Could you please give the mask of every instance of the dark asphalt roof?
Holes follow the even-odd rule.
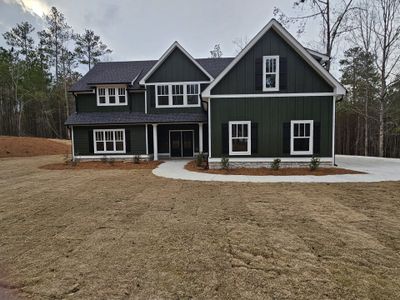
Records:
[[[139,88],[139,82],[153,66],[158,61],[154,60],[149,60],[145,61],[136,61],[114,62],[99,62],[84,76],[70,88],[70,92],[86,91],[91,90],[90,86],[98,84],[116,84],[121,83],[126,84],[130,84],[130,88],[137,89]],[[234,58],[228,57],[230,58],[201,58],[196,60],[211,76],[215,77],[219,75]]]
[[[106,124],[110,125],[121,124],[135,124],[158,123],[173,123],[180,122],[184,123],[193,122],[207,122],[207,113],[184,113],[162,114],[147,114],[139,112],[91,112],[89,113],[75,113],[69,116],[64,125],[89,125]]]

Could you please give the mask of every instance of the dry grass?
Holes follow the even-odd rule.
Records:
[[[0,136],[0,157],[26,157],[46,155],[69,154],[71,150],[71,145],[69,140],[62,140],[31,137]]]
[[[185,169],[196,172],[215,174],[232,175],[239,175],[262,176],[301,176],[305,175],[320,176],[332,175],[355,174],[366,174],[361,172],[357,171],[340,168],[321,167],[315,170],[311,170],[308,168],[281,168],[277,170],[272,170],[274,169],[264,167],[260,168],[241,168],[219,169],[206,169],[201,167],[197,167],[195,161],[190,161],[185,165]]]
[[[155,177],[150,170],[83,170],[78,172],[41,170],[37,167],[45,164],[61,162],[63,157],[0,159],[0,286],[0,294],[33,299],[261,299],[399,299],[400,295],[400,182],[353,184],[269,184],[193,182],[171,180]]]

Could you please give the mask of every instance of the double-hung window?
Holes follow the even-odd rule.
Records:
[[[229,155],[251,155],[251,121],[230,121],[229,124]]]
[[[97,105],[100,106],[106,106],[123,105],[127,105],[127,95],[126,88],[124,87],[98,87],[97,90]]]
[[[200,87],[199,83],[174,83],[172,84],[159,84],[155,86],[156,94],[156,107],[160,108],[165,107],[196,107],[200,106]]]
[[[263,59],[263,91],[278,91],[279,89],[279,56],[264,56]]]
[[[99,154],[103,154],[112,153],[110,154],[124,153],[126,152],[125,135],[125,129],[96,129],[93,131],[94,143],[94,153]]]
[[[290,143],[291,147],[291,155],[313,155],[313,120],[296,120],[291,122],[291,139]]]

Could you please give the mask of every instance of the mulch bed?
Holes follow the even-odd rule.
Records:
[[[78,162],[74,164],[70,162],[66,163],[56,163],[44,165],[38,168],[49,170],[116,170],[114,169],[121,170],[125,170],[146,169],[153,169],[163,162],[160,161],[155,161],[141,162],[138,164],[131,162],[121,161],[109,162],[89,161],[87,162]]]
[[[185,165],[185,169],[191,171],[197,172],[214,174],[233,175],[241,175],[264,176],[284,176],[307,175],[321,176],[330,175],[357,174],[364,174],[366,173],[345,169],[341,168],[325,167],[318,168],[317,170],[312,171],[308,168],[282,168],[278,170],[273,170],[269,168],[234,168],[226,170],[220,169],[206,169],[197,167],[195,161],[192,161]]]
[[[58,141],[54,139],[31,137],[0,136],[0,158],[9,157],[26,157],[46,155],[54,155],[61,154],[65,155],[70,153],[71,147],[69,141],[63,140]]]

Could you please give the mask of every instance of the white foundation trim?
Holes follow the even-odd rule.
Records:
[[[78,155],[80,156],[75,156],[75,159],[100,159],[105,158],[110,159],[114,158],[115,159],[132,159],[137,155]],[[149,159],[150,157],[150,155],[140,155],[138,156],[142,159]]]
[[[302,162],[302,163],[311,161],[311,157],[275,157],[271,158],[261,157],[227,157],[229,158],[229,162],[272,162],[277,158],[281,159],[282,164],[283,163],[288,162]],[[332,162],[334,158],[330,157],[322,157],[324,158],[319,158],[321,162]],[[209,158],[208,161],[213,163],[217,162],[221,162],[221,158]]]

